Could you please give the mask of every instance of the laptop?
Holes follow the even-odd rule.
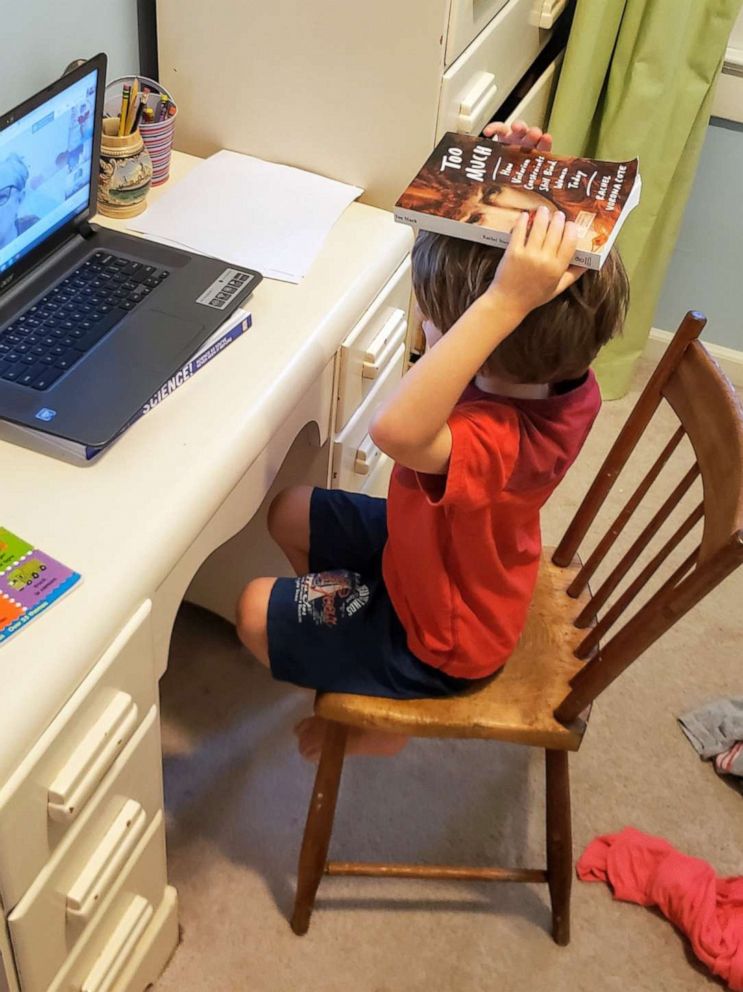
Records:
[[[100,53],[0,118],[0,418],[85,445],[100,446],[109,443],[158,388],[245,302],[262,278],[258,272],[92,225],[89,221],[96,211],[102,114],[107,59]]]

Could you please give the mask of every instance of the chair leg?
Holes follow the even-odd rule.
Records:
[[[571,816],[568,757],[567,751],[546,750],[546,810],[548,883],[552,908],[552,935],[557,945],[566,946],[570,939],[570,897],[573,873]]]
[[[308,813],[299,860],[297,887],[291,925],[295,934],[302,935],[307,932],[318,886],[325,867],[333,824],[337,797],[343,765],[348,728],[340,723],[328,722],[325,732],[321,754]]]

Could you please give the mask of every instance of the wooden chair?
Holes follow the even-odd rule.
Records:
[[[551,899],[553,939],[562,946],[569,942],[569,901],[573,874],[568,755],[580,747],[594,699],[642,653],[743,561],[743,410],[729,382],[697,339],[707,319],[699,313],[688,313],[630,415],[551,560],[545,554],[527,625],[518,647],[499,676],[453,698],[405,701],[341,694],[318,694],[314,712],[328,721],[301,848],[292,929],[299,935],[307,931],[321,874],[533,882],[547,882]],[[373,728],[418,737],[491,739],[544,748],[546,761],[546,868],[519,869],[326,861],[349,727]],[[680,423],[677,430],[583,565],[576,558],[577,551],[619,473],[663,400],[670,404]],[[587,585],[685,434],[694,451],[694,463],[592,596]],[[702,501],[599,618],[601,610],[698,476],[703,486]],[[701,543],[608,640],[604,639],[666,558],[703,519]]]

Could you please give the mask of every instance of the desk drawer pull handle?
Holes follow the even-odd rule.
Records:
[[[495,82],[495,75],[481,70],[468,91],[461,99],[457,123],[457,132],[473,134],[479,132],[484,124],[489,120],[491,113],[495,108],[495,99],[498,88]]]
[[[138,802],[129,798],[117,815],[102,840],[69,890],[66,899],[66,911],[69,919],[87,923],[103,899],[107,889],[116,879],[144,832],[147,819],[146,812]]]
[[[368,475],[372,470],[381,455],[381,451],[376,445],[372,439],[367,435],[356,451],[354,462],[354,473],[361,475]]]
[[[153,906],[143,896],[135,896],[97,958],[90,972],[80,987],[80,992],[108,992],[115,984],[128,960],[154,914]]]
[[[539,21],[539,27],[543,29],[551,29],[565,9],[567,5],[567,0],[544,0]]]
[[[138,711],[136,703],[130,695],[119,690],[109,701],[81,742],[76,747],[50,786],[48,792],[48,813],[51,819],[63,823],[69,823],[74,820],[134,731],[138,722]]]
[[[376,379],[380,373],[405,337],[407,330],[407,316],[405,310],[396,308],[385,321],[382,327],[365,352],[362,367],[362,378],[367,379]]]

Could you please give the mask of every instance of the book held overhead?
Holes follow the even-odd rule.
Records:
[[[580,238],[573,260],[574,264],[595,269],[600,268],[629,213],[639,202],[641,186],[638,158],[622,162],[612,162],[565,156],[503,144],[473,135],[447,133],[395,204],[395,219],[416,228],[505,248],[510,240],[510,232],[522,211],[528,211],[532,217],[539,206],[545,205],[552,211],[563,210],[567,219],[579,224]]]

